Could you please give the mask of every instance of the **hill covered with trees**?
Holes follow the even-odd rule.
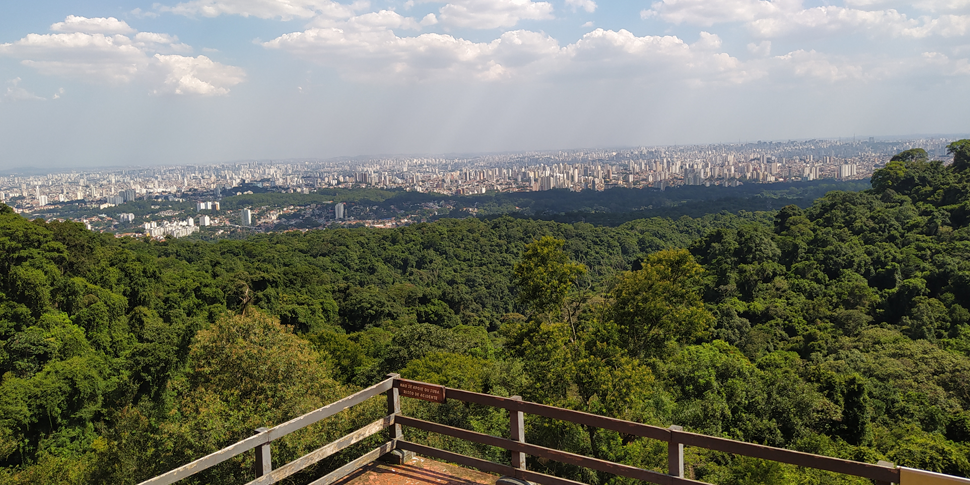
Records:
[[[92,233],[76,223],[29,221],[0,205],[0,483],[134,483],[177,466],[379,380],[388,372],[471,390],[506,395],[638,421],[869,462],[884,459],[903,465],[970,477],[970,140],[952,143],[953,165],[927,160],[920,150],[905,151],[873,176],[871,189],[861,192],[831,192],[804,209],[791,204],[777,211],[634,220],[615,227],[514,218],[443,220],[390,230],[358,228],[254,236],[245,240],[151,242]],[[664,444],[532,417],[527,423],[527,441],[625,463],[664,469]],[[711,483],[863,483],[825,473],[687,448],[690,475]],[[506,434],[507,418],[501,411],[472,406],[407,402],[406,413],[493,434]],[[381,413],[379,402],[274,443],[274,462],[296,457]],[[251,475],[252,457],[248,453],[197,478],[194,483],[235,483]],[[414,439],[500,461],[509,459],[493,449],[416,433]],[[564,465],[535,462],[537,468],[594,484],[625,480]],[[310,474],[340,463],[325,460]]]

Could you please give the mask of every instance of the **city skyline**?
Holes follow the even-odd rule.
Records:
[[[193,235],[202,225],[220,234],[225,228],[258,226],[276,228],[281,217],[296,225],[293,213],[300,212],[320,224],[349,222],[377,227],[392,227],[414,223],[415,213],[396,213],[389,219],[330,200],[321,213],[319,196],[307,207],[220,207],[221,198],[259,193],[302,194],[334,194],[333,190],[376,189],[423,193],[444,198],[490,194],[546,191],[556,189],[599,192],[616,188],[662,190],[676,186],[737,187],[741,185],[826,180],[865,181],[895,154],[914,148],[923,148],[929,157],[949,163],[953,159],[948,150],[952,139],[932,138],[886,141],[870,137],[860,141],[817,140],[588,150],[531,151],[461,157],[358,157],[341,159],[253,161],[220,164],[131,167],[109,170],[54,172],[41,175],[0,175],[0,200],[26,216],[80,221],[90,228],[128,233],[136,224],[153,237]],[[200,214],[198,225],[185,205],[191,203]],[[441,209],[440,201],[436,206],[423,209]]]
[[[966,132],[965,113],[970,106],[970,2],[937,0],[906,3],[889,0],[733,0],[714,3],[692,0],[596,2],[592,0],[486,0],[333,2],[329,0],[205,0],[150,2],[122,0],[58,1],[4,5],[0,24],[0,169],[196,164],[251,159],[294,159],[386,154],[478,153],[589,147],[678,145],[748,141]]]

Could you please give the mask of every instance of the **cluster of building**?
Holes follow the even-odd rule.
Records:
[[[267,161],[209,165],[134,168],[83,172],[73,171],[35,175],[10,174],[0,177],[0,199],[22,213],[56,215],[58,207],[80,205],[101,210],[137,199],[180,201],[194,199],[198,211],[219,211],[221,197],[254,191],[308,192],[329,187],[371,187],[459,195],[477,194],[492,191],[603,190],[615,187],[668,187],[682,185],[731,185],[819,179],[864,179],[900,151],[917,147],[926,149],[932,158],[945,159],[950,139],[942,138],[881,141],[870,138],[864,141],[820,140],[586,150],[570,150],[445,157],[350,158],[326,160]],[[231,220],[201,215],[200,226],[216,223],[253,226],[253,214],[247,209]],[[173,235],[199,227],[182,221],[145,229]],[[334,219],[347,219],[347,208],[338,203],[334,208]],[[120,221],[130,223],[135,216],[125,215]]]
[[[187,236],[199,231],[199,226],[196,226],[192,217],[190,217],[185,220],[170,222],[168,221],[160,223],[156,222],[146,222],[144,225],[145,234],[151,237],[158,238],[162,238],[169,236],[177,238]]]
[[[197,211],[210,210],[220,211],[220,201],[198,201],[197,204]]]

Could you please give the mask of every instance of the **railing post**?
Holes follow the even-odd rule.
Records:
[[[880,460],[877,463],[877,465],[890,468],[895,468],[895,467],[894,463],[886,461]],[[875,485],[892,485],[891,482],[883,481],[874,481]]]
[[[525,443],[524,414],[522,411],[514,411],[510,410],[510,439],[514,441]],[[526,470],[526,457],[525,453],[513,451],[511,455],[511,463],[512,467],[521,470]],[[521,395],[511,396],[510,400],[522,401]]]
[[[668,443],[668,475],[684,478],[684,462],[683,445],[677,438],[677,432],[683,430],[682,426],[674,425],[669,427],[670,433],[670,440]]]
[[[393,387],[387,391],[387,411],[389,415],[401,415],[401,406],[399,388]],[[410,451],[395,449],[385,455],[384,459],[394,464],[400,465],[409,461],[414,457],[414,453]],[[388,440],[393,442],[396,440],[403,440],[403,431],[401,425],[396,423],[388,429]],[[393,379],[399,379],[400,375],[396,373],[386,374],[386,378]]]
[[[387,413],[390,415],[397,415],[401,413],[401,408],[399,391],[397,387],[393,387],[387,391]],[[402,439],[403,437],[403,432],[400,424],[394,424],[389,430],[389,440]],[[400,374],[392,373],[386,375],[386,378],[395,379],[400,378]]]
[[[509,409],[510,423],[510,439],[517,442],[525,443],[524,420],[524,412]],[[517,470],[526,470],[526,460],[525,453],[519,452],[511,451],[511,463],[513,468]],[[496,485],[533,485],[518,476],[502,476],[496,481]],[[518,401],[522,401],[521,396],[510,396],[510,400]]]
[[[255,454],[255,474],[257,478],[267,475],[272,471],[271,452],[271,443],[265,443],[254,448]],[[255,430],[257,433],[261,433],[268,430],[268,428],[262,427]]]

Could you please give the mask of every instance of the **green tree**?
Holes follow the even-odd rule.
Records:
[[[647,257],[640,270],[622,273],[608,293],[609,299],[606,309],[606,318],[617,325],[622,344],[633,357],[657,357],[664,352],[668,344],[674,342],[689,343],[707,333],[714,321],[714,317],[704,306],[699,291],[703,269],[685,249],[660,251]]]
[[[309,343],[292,334],[274,318],[258,312],[247,315],[225,318],[197,334],[189,354],[188,370],[183,378],[173,383],[174,389],[181,397],[169,420],[162,424],[163,445],[156,456],[145,456],[145,460],[163,460],[173,468],[252,435],[255,428],[273,426],[325,405],[349,392],[334,381],[317,352],[312,351]],[[285,463],[336,437],[339,431],[346,428],[353,416],[340,415],[274,442],[274,460]],[[214,468],[200,475],[199,483],[239,483],[251,479],[252,454],[238,458],[235,466]]]
[[[970,139],[964,139],[950,143],[947,147],[947,152],[954,157],[952,168],[956,171],[963,172],[970,168]]]
[[[521,258],[514,268],[514,281],[519,290],[518,300],[535,314],[546,313],[556,317],[561,311],[567,296],[576,286],[579,279],[588,272],[584,265],[570,261],[569,257],[563,250],[565,240],[544,236],[526,245]]]
[[[927,152],[921,148],[915,148],[911,149],[908,149],[893,156],[890,161],[893,162],[900,161],[904,162],[919,161],[925,161],[929,159]]]

